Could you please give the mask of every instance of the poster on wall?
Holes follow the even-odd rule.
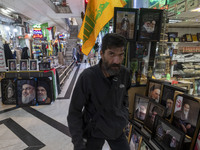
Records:
[[[122,35],[127,39],[130,40],[135,40],[136,35],[137,19],[138,9],[126,8],[121,8],[115,7],[114,12],[114,32]]]
[[[6,67],[5,58],[4,50],[2,49],[0,49],[0,71],[6,71]]]
[[[160,39],[160,35],[162,23],[163,10],[150,9],[142,8],[140,10],[139,30],[138,37],[138,41],[159,41]]]

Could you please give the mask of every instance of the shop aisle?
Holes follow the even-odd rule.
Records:
[[[18,108],[13,105],[3,105],[0,102],[0,150],[21,150],[25,149],[36,150],[40,149],[43,150],[73,150],[73,145],[71,142],[68,126],[67,120],[66,118],[68,114],[68,110],[70,102],[72,92],[77,79],[80,74],[85,68],[89,67],[88,63],[82,63],[75,66],[69,77],[64,84],[62,91],[59,95],[55,102],[50,105],[43,105],[27,107],[22,108]],[[105,144],[103,150],[109,150],[108,144]]]

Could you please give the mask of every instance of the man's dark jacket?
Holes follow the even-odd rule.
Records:
[[[98,65],[85,69],[80,75],[79,77],[73,93],[70,105],[68,117],[68,123],[71,135],[72,135],[72,141],[74,145],[74,149],[77,150],[84,148],[83,137],[86,137],[90,136],[99,138],[110,139],[115,139],[119,137],[123,133],[123,129],[126,125],[128,121],[128,90],[131,85],[130,73],[126,68],[122,66],[118,75],[112,78],[106,78],[100,68],[101,60]]]

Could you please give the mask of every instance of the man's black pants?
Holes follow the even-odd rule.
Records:
[[[114,140],[107,140],[106,138],[106,140],[108,143],[111,149],[112,150],[130,150],[130,149],[127,138],[126,137],[124,133],[120,136],[120,137]],[[105,139],[98,138],[92,137],[88,138],[87,139],[86,146],[86,150],[102,150],[103,144],[104,146]]]

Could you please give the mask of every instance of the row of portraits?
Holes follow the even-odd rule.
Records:
[[[183,148],[184,137],[184,133],[178,130],[172,125],[167,121],[161,117],[157,115],[155,118],[155,121],[152,132],[152,136],[150,138],[140,129],[133,123],[131,122],[128,124],[126,132],[125,132],[129,143],[130,149],[131,150],[144,150],[142,149],[149,150],[161,149],[166,150],[180,150],[185,148],[184,146]],[[153,142],[154,144],[150,143]]]
[[[199,99],[187,94],[187,90],[174,86],[168,84],[163,82],[164,81],[150,79],[148,82],[146,96],[141,96],[143,95],[136,94],[134,100],[133,113],[133,117],[132,119],[139,123],[141,125],[151,133],[153,132],[153,129],[155,121],[156,116],[160,116],[166,120],[180,131],[189,139],[193,139],[196,135],[200,121],[200,103]]]
[[[162,23],[163,10],[153,9],[141,8],[140,10],[131,8],[123,8],[115,7],[114,12],[114,32],[123,35],[127,40],[131,40],[136,41],[136,39],[139,41],[159,41],[160,39],[160,35]],[[137,25],[139,24],[139,28],[138,33],[137,30]],[[139,19],[139,23],[138,22],[138,17]]]
[[[30,60],[25,59],[21,59],[20,61],[19,68],[20,71],[25,71],[29,70],[33,71],[42,70],[40,71],[48,70],[52,69],[50,68],[50,64],[49,62],[45,62],[39,63],[39,68],[38,65],[38,60],[34,59],[28,59]],[[16,59],[9,59],[8,62],[8,71],[15,71],[17,70],[17,66]]]
[[[52,80],[51,80],[47,77],[42,77],[44,78],[25,79],[2,79],[1,82],[2,102],[4,104],[14,104],[18,106],[27,106],[39,104],[51,104],[51,103],[53,100],[53,91]]]

